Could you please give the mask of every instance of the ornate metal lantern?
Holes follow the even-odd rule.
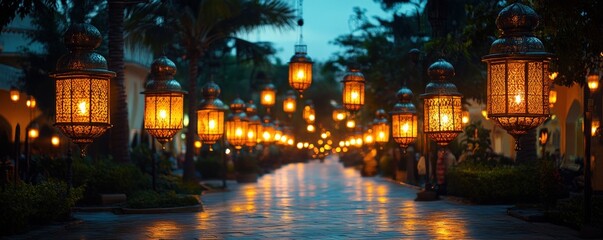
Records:
[[[549,116],[550,105],[549,100],[549,64],[553,55],[545,51],[544,46],[541,41],[532,34],[539,22],[538,15],[529,7],[519,3],[514,3],[501,10],[496,20],[497,27],[503,36],[492,43],[490,50],[490,54],[483,57],[483,61],[487,63],[488,76],[487,83],[487,107],[488,117],[493,120],[515,138],[517,147],[517,142],[519,137],[543,123]]]
[[[20,92],[16,87],[12,86],[9,91],[11,101],[16,102],[20,99]]]
[[[311,59],[307,54],[307,46],[303,44],[295,45],[295,54],[291,59],[289,63],[289,83],[292,88],[299,92],[301,98],[303,98],[302,92],[309,88],[312,82],[312,67],[313,63]]]
[[[390,128],[389,124],[387,120],[387,114],[384,109],[380,109],[376,111],[376,117],[373,122],[372,128],[374,135],[374,139],[376,143],[380,144],[384,144],[388,142],[389,142],[389,138]]]
[[[336,123],[344,120],[347,116],[347,112],[344,108],[340,107],[336,107],[333,111],[332,115],[333,121],[337,122]]]
[[[233,146],[238,150],[242,149],[242,146],[246,144],[247,140],[248,128],[249,122],[245,113],[245,104],[239,97],[232,102],[230,106],[232,112],[228,118],[226,122],[226,140]]]
[[[364,105],[365,85],[365,78],[361,72],[359,67],[355,66],[350,66],[346,74],[343,79],[343,91],[342,95],[344,108],[353,113],[357,111]]]
[[[182,90],[181,85],[173,78],[177,71],[175,63],[166,57],[162,57],[155,60],[151,66],[151,74],[152,78],[147,81],[144,92],[141,93],[145,95],[144,128],[149,134],[157,139],[162,145],[171,140],[174,135],[183,128],[183,115],[184,95],[186,92]]]
[[[203,87],[202,92],[205,99],[197,106],[197,115],[198,119],[197,126],[197,133],[203,143],[210,145],[210,150],[212,150],[211,144],[212,145],[224,135],[224,116],[225,112],[228,108],[218,97],[220,93],[220,87],[212,81],[210,81]]]
[[[84,156],[86,146],[96,138],[102,135],[110,127],[109,100],[109,79],[115,77],[115,73],[107,70],[107,62],[103,56],[93,51],[100,45],[102,37],[100,33],[94,26],[87,24],[74,24],[65,32],[64,41],[70,51],[58,60],[56,71],[49,76],[55,79],[56,94],[55,117],[55,126],[75,143],[79,145]]]
[[[31,109],[34,109],[36,107],[37,103],[35,97],[31,95],[29,95],[27,100],[26,101],[26,106]]]
[[[591,73],[587,75],[587,83],[588,87],[591,92],[592,93],[596,91],[598,89],[599,85],[599,78],[600,80],[598,73],[594,72],[591,72]]]
[[[275,134],[275,130],[274,126],[271,122],[271,120],[269,116],[264,116],[263,120],[262,133],[262,141],[266,144],[268,144],[272,142]]]
[[[447,146],[449,142],[455,139],[462,130],[462,94],[459,93],[455,85],[449,81],[455,74],[453,66],[445,60],[441,59],[431,65],[428,69],[428,74],[431,80],[426,87],[425,93],[421,95],[424,103],[424,122],[423,129],[425,134],[435,141],[441,146]]]
[[[311,100],[308,100],[305,105],[302,113],[302,118],[309,124],[310,124],[314,123],[315,119],[315,113],[314,106]]]
[[[296,97],[294,92],[292,91],[288,91],[283,102],[283,111],[289,115],[290,118],[295,111],[296,109]]]
[[[406,87],[402,87],[397,93],[398,102],[394,106],[391,112],[392,124],[392,136],[396,143],[398,143],[400,147],[405,148],[411,143],[414,142],[417,136],[417,114],[415,105],[411,102],[414,95],[411,90]]]
[[[261,92],[260,101],[261,105],[268,109],[268,113],[271,107],[275,105],[276,97],[276,90],[275,86],[271,83],[266,83],[268,84],[265,84]]]
[[[249,121],[248,125],[247,138],[245,145],[251,147],[255,146],[257,143],[261,142],[263,132],[262,121],[257,114],[257,109],[256,105],[251,102],[246,105],[246,109],[245,111],[247,115]]]

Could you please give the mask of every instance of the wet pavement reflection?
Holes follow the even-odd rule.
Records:
[[[510,206],[494,205],[479,206],[463,204],[445,200],[430,202],[415,202],[416,190],[378,177],[364,178],[354,169],[343,167],[334,156],[322,163],[315,161],[287,165],[271,174],[263,175],[256,184],[229,184],[232,190],[228,192],[207,194],[202,197],[206,211],[199,213],[136,215],[114,215],[110,213],[75,213],[85,223],[66,229],[60,229],[53,232],[43,231],[17,237],[36,239],[228,239],[393,239],[405,238],[428,239],[574,239],[577,233],[569,229],[545,223],[529,223],[506,215],[506,209]]]

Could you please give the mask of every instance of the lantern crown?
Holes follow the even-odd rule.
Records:
[[[202,93],[204,98],[207,99],[216,99],[219,95],[221,93],[221,89],[220,88],[215,82],[211,81],[210,80],[202,89]]]
[[[230,109],[235,113],[239,113],[244,111],[245,109],[245,104],[243,100],[239,98],[236,98],[230,105]]]
[[[455,85],[449,81],[455,74],[454,67],[448,62],[442,59],[440,59],[433,63],[428,69],[428,74],[432,81],[428,83],[425,90],[425,94],[420,95],[423,97],[434,95],[461,95],[458,91]]]
[[[382,109],[378,109],[375,113],[376,118],[374,119],[377,120],[380,122],[384,120],[387,121],[387,113]]]
[[[350,64],[352,65],[348,66],[348,71],[344,77],[342,82],[356,81],[360,82],[364,82],[365,80],[365,78],[363,74],[361,73],[360,68],[358,64]]]
[[[164,56],[153,61],[151,68],[151,74],[152,78],[148,80],[145,86],[145,93],[166,93],[170,92],[175,93],[187,93],[183,91],[179,82],[174,79],[174,76],[177,70],[175,65],[173,61]]]
[[[414,104],[412,103],[412,99],[414,95],[412,91],[408,88],[404,86],[398,91],[396,95],[398,99],[398,103],[395,104],[390,114],[414,113],[412,114],[416,113],[416,108]]]
[[[64,41],[70,52],[62,56],[57,62],[56,69],[56,73],[71,72],[79,70],[87,71],[89,73],[95,73],[112,77],[116,74],[107,70],[107,61],[103,56],[93,51],[95,49],[100,45],[102,39],[100,33],[97,28],[89,24],[74,24],[64,33]]]
[[[257,114],[257,106],[252,102],[254,101],[251,101],[245,105],[245,111],[247,115],[251,117],[252,116],[256,116]]]
[[[215,110],[224,111],[228,110],[228,106],[223,103],[218,97],[220,93],[220,88],[215,82],[211,81],[210,80],[202,89],[202,93],[204,97],[204,98],[197,108],[198,110],[207,109],[211,109]]]
[[[303,44],[298,44],[294,46],[295,50],[295,54],[291,57],[290,62],[294,63],[297,62],[302,62],[313,63],[311,58],[307,55],[307,45]]]
[[[510,54],[514,53],[531,54],[537,53],[536,56],[545,55],[551,55],[545,52],[544,46],[540,39],[536,38],[532,33],[539,23],[539,18],[533,9],[525,5],[518,3],[514,3],[501,10],[496,20],[497,27],[501,33],[501,37],[493,42],[490,49],[490,55],[483,58],[485,59],[496,56],[500,54]]]

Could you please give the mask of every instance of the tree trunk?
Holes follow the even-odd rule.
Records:
[[[183,173],[183,181],[189,182],[195,181],[195,166],[193,156],[194,158],[194,145],[195,139],[197,132],[197,115],[196,110],[197,94],[196,85],[198,70],[198,56],[194,54],[189,54],[189,82],[188,97],[189,103],[188,109],[189,123],[187,128],[186,139],[186,150],[184,166]]]
[[[111,112],[111,120],[112,128],[110,129],[111,147],[111,152],[114,159],[119,162],[130,162],[129,147],[129,130],[128,113],[124,83],[124,43],[123,30],[124,6],[123,2],[110,0],[108,5],[109,13],[108,49],[109,48],[108,68],[116,73],[116,77],[110,82]]]

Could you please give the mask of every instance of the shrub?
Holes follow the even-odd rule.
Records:
[[[132,164],[115,163],[111,161],[103,160],[91,162],[80,162],[74,165],[74,183],[86,185],[86,189],[84,194],[85,198],[85,202],[97,202],[99,194],[108,193],[123,193],[127,194],[142,190],[151,189],[151,184],[150,177],[142,172],[139,168]]]
[[[220,160],[219,156],[215,156],[209,155],[205,158],[200,159],[195,163],[197,171],[200,172],[203,179],[214,179],[221,178],[223,169],[222,166],[223,166]]]
[[[67,220],[70,216],[70,208],[82,197],[83,187],[73,188],[68,192],[66,183],[57,181],[48,181],[37,185],[23,184],[19,184],[17,188],[9,187],[5,192],[0,192],[0,227],[0,235],[8,235],[26,231],[31,224],[43,224],[60,220]]]
[[[584,212],[583,207],[583,196],[575,196],[559,202],[556,206],[556,211],[551,211],[547,212],[547,216],[554,222],[558,223],[578,229],[583,225],[583,216]],[[592,225],[596,227],[603,228],[603,197],[599,196],[593,196],[591,203],[592,205],[591,213]]]
[[[516,166],[489,166],[477,163],[467,162],[449,170],[447,174],[447,180],[448,184],[447,188],[448,194],[464,197],[479,203],[503,203],[531,201],[538,198],[538,177],[533,166],[524,165]]]
[[[158,193],[153,191],[141,191],[130,195],[128,195],[128,200],[127,205],[131,208],[162,208],[175,207],[190,206],[199,204],[199,200],[195,197],[190,195],[179,195],[172,191],[162,193]]]
[[[202,186],[197,183],[193,182],[188,182],[182,181],[182,178],[178,176],[167,175],[163,175],[158,178],[158,190],[167,190],[174,191],[178,194],[192,194],[197,195],[201,194],[203,190],[205,190]]]

